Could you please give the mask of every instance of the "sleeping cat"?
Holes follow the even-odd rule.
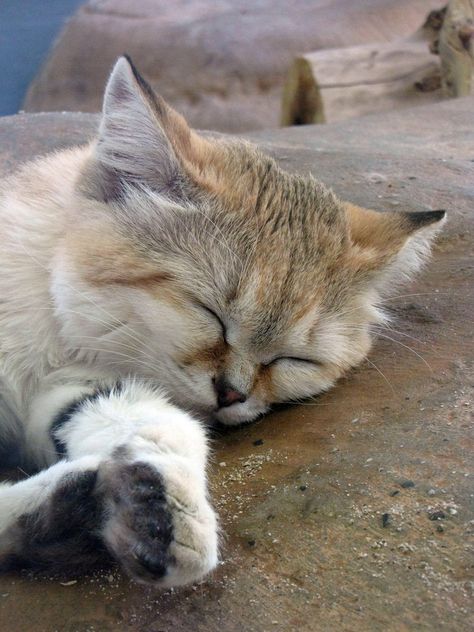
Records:
[[[217,563],[216,519],[206,491],[206,435],[201,420],[212,418],[229,425],[252,421],[276,403],[298,400],[328,389],[343,373],[366,358],[371,344],[370,325],[383,317],[377,306],[384,289],[417,270],[444,218],[444,211],[417,213],[377,213],[343,202],[312,177],[287,174],[254,147],[242,141],[201,137],[150,88],[126,58],[119,58],[108,82],[97,141],[40,158],[2,183],[0,205],[2,232],[0,291],[0,437],[5,442],[14,436],[26,460],[41,472],[18,483],[0,485],[0,565],[4,568],[28,566],[62,571],[91,566],[112,555],[135,580],[171,587],[200,579]]]

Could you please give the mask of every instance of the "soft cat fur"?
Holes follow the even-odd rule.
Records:
[[[445,216],[443,210],[423,213],[376,213],[339,201],[333,193],[310,176],[289,175],[251,145],[240,141],[204,138],[190,130],[183,119],[151,91],[126,58],[118,60],[106,89],[98,141],[48,156],[26,165],[2,185],[0,206],[2,233],[0,292],[1,425],[4,442],[15,433],[25,457],[43,471],[19,483],[0,485],[0,562],[4,567],[21,566],[62,569],[91,564],[112,554],[135,579],[167,586],[196,581],[215,566],[217,559],[216,520],[206,492],[206,436],[200,420],[212,416],[226,425],[247,422],[268,411],[272,403],[297,400],[328,389],[345,371],[364,360],[371,345],[370,324],[382,319],[377,305],[384,288],[417,270]]]

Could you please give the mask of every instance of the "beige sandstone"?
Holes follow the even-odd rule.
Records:
[[[158,0],[90,0],[82,6],[65,27],[44,66],[30,88],[24,104],[26,110],[32,112],[53,110],[96,111],[100,109],[104,81],[116,57],[127,51],[142,73],[151,80],[152,85],[197,127],[233,132],[273,127],[279,125],[281,90],[291,62],[298,54],[319,49],[388,41],[410,35],[424,20],[428,12],[443,5],[443,0],[176,0],[169,2]]]

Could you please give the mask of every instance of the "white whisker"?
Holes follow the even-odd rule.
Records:
[[[397,344],[411,352],[423,362],[431,372],[434,372],[431,366],[424,357],[408,345],[405,344],[398,340],[376,330],[375,335],[376,337],[383,338],[387,339]],[[360,327],[352,326],[353,327],[347,326],[347,333],[350,333],[350,331],[364,331],[364,327]]]
[[[107,333],[115,333],[119,328],[111,325],[108,322],[104,321],[96,316],[67,308],[62,311],[77,315],[92,322],[96,322],[107,328]],[[126,344],[122,342],[116,341],[113,342],[114,345],[118,345],[125,348],[128,348],[133,351],[141,353],[153,362],[157,359],[155,358],[144,351],[143,347],[145,343],[139,339],[131,338],[132,341],[136,341],[143,345],[141,348]],[[85,336],[81,335],[79,336],[69,336],[67,340],[80,339],[88,339],[96,341],[100,341],[103,336]],[[56,307],[43,307],[39,310],[47,310],[56,311]],[[121,329],[121,333],[125,334],[130,339],[130,333]],[[80,347],[74,350],[80,351]]]
[[[376,300],[374,306],[377,307],[384,305],[390,301],[402,298],[418,297],[423,296],[441,296],[448,295],[448,293],[432,292],[427,292],[425,293],[412,293],[390,296],[391,297],[380,298]],[[354,308],[338,313],[338,317],[342,317],[347,315],[367,308],[365,304]]]
[[[411,352],[423,362],[432,373],[434,372],[434,371],[431,366],[423,356],[416,351],[411,347],[385,334],[379,333],[378,331],[377,336],[388,339],[389,340],[396,343]]]
[[[395,390],[392,385],[391,383],[385,375],[379,368],[376,364],[371,361],[370,359],[366,358],[366,361],[379,373],[390,388],[393,394],[395,394]]]
[[[144,342],[137,337],[137,333],[130,328],[118,318],[109,312],[84,293],[79,290],[68,283],[65,283],[66,288],[67,287],[78,295],[83,298],[88,302],[93,305],[114,321],[118,323],[123,328],[131,331],[130,336],[136,339],[136,341],[142,343]],[[22,247],[26,255],[39,266],[47,272],[50,272],[46,266],[45,266],[32,255],[28,251],[23,243],[18,244]]]
[[[109,353],[118,356],[122,357],[129,360],[134,364],[139,364],[145,367],[153,372],[157,372],[159,368],[159,364],[154,366],[143,361],[135,357],[117,351],[111,350],[106,350],[95,347],[82,347],[81,349],[85,351],[90,351],[98,353]],[[118,362],[114,363],[112,362],[108,364],[118,364]]]

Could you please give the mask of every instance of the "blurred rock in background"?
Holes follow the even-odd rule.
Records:
[[[91,112],[100,110],[104,83],[115,59],[124,52],[128,53],[153,86],[196,127],[231,132],[239,132],[278,126],[282,88],[291,63],[298,54],[325,48],[336,48],[374,42],[385,42],[409,36],[423,23],[429,11],[444,6],[443,0],[273,0],[178,0],[169,3],[159,0],[89,0],[77,12],[64,28],[47,61],[30,87],[24,105],[26,111],[66,110]]]

